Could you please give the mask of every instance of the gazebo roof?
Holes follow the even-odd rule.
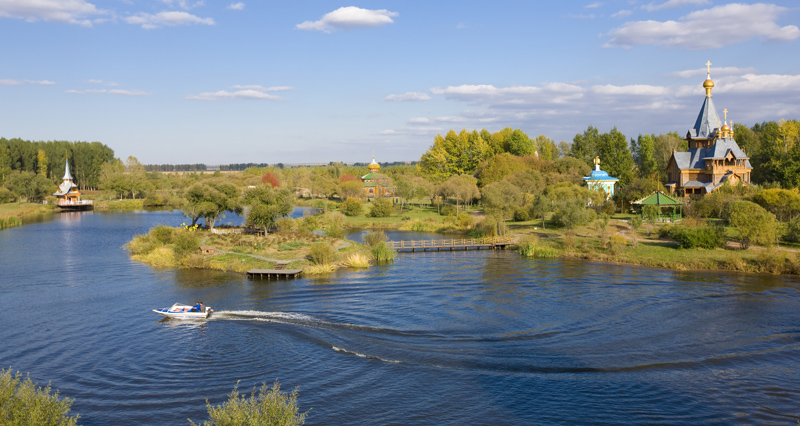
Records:
[[[638,205],[652,205],[665,206],[684,205],[683,201],[669,196],[660,191],[656,191],[648,196],[639,200],[631,202],[631,204]]]

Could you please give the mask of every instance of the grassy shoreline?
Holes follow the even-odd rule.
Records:
[[[51,213],[55,211],[56,207],[50,204],[26,203],[5,203],[0,205],[0,230],[14,227],[21,226],[24,218],[34,216]]]

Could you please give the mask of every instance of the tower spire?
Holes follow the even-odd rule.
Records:
[[[710,75],[710,66],[711,64],[709,60],[706,64],[707,66],[707,79],[704,81],[703,86],[705,88],[706,92],[706,97],[710,98],[711,96],[711,90],[715,85],[713,81],[711,80]]]

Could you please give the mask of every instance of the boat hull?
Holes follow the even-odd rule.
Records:
[[[192,310],[193,306],[176,304],[169,308],[153,309],[153,312],[157,313],[166,317],[180,319],[207,319],[213,311],[211,308],[207,307],[201,312]]]

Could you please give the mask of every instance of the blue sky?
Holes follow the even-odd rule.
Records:
[[[729,119],[749,125],[766,120],[800,119],[800,3],[790,0],[734,3],[715,0],[593,1],[366,1],[0,0],[0,137],[34,140],[103,141],[123,159],[132,154],[144,163],[285,163],[371,160],[373,150],[378,161],[415,161],[432,144],[434,136],[447,130],[520,128],[533,137],[540,134],[566,142],[592,124],[605,132],[615,126],[630,138],[642,133],[685,132],[693,124],[704,97],[705,63],[710,60],[716,106],[729,110]]]

